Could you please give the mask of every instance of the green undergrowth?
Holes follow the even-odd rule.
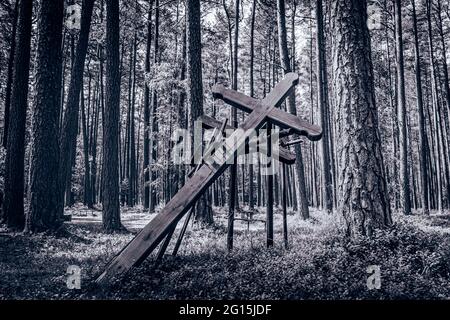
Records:
[[[394,217],[396,222],[392,229],[379,231],[370,239],[349,242],[340,231],[340,224],[336,216],[314,211],[309,221],[303,221],[296,215],[289,215],[289,249],[283,248],[281,215],[275,214],[275,247],[266,250],[264,224],[260,222],[253,222],[248,231],[246,223],[236,221],[236,231],[233,251],[229,254],[226,248],[226,234],[224,212],[218,212],[215,228],[190,227],[177,257],[167,256],[158,267],[154,267],[153,256],[105,291],[92,286],[92,281],[101,271],[106,262],[132,238],[133,234],[117,234],[113,235],[102,233],[98,224],[70,224],[66,227],[72,236],[59,238],[47,235],[26,236],[21,234],[0,233],[0,299],[35,299],[39,298],[62,299],[437,299],[450,298],[450,215]],[[67,268],[70,264],[81,267],[81,290],[70,290],[66,288]],[[367,268],[371,265],[381,266],[381,288],[369,290],[367,286]],[[263,211],[255,217],[264,219]]]

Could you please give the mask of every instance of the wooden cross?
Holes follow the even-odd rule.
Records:
[[[290,73],[262,100],[258,100],[220,86],[215,86],[213,90],[214,96],[232,105],[250,113],[238,129],[222,142],[226,147],[225,157],[216,157],[212,156],[205,159],[196,172],[158,214],[107,264],[104,271],[96,280],[96,284],[106,284],[113,278],[128,271],[142,262],[175,227],[182,218],[212,183],[230,166],[231,160],[246,144],[249,137],[253,134],[251,129],[258,130],[268,121],[285,128],[290,128],[297,134],[305,136],[311,140],[317,140],[321,138],[322,132],[320,127],[308,123],[290,114],[278,109],[294,87],[298,82],[298,74]]]

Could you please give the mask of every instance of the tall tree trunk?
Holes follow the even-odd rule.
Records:
[[[431,18],[432,2],[431,0],[426,0],[427,25],[428,29],[427,31],[428,37],[430,66],[431,80],[431,88],[432,102],[434,118],[434,140],[435,146],[433,147],[434,153],[436,177],[436,191],[437,208],[438,212],[442,212],[442,201],[443,197],[442,188],[442,178],[441,174],[442,170],[441,164],[440,147],[438,128],[439,125],[437,120],[439,107],[439,101],[437,91],[437,82],[435,61],[434,50],[434,44],[433,39]],[[430,116],[430,122],[432,121]]]
[[[229,75],[232,80],[233,78],[234,69],[233,48],[232,25],[231,21],[231,17],[228,9],[226,4],[226,0],[222,0],[222,4],[227,20],[228,41],[229,51],[229,62],[230,66]]]
[[[119,195],[119,152],[118,148],[119,140],[120,89],[120,80],[119,35],[120,30],[119,23],[119,0],[107,0],[106,5],[107,10],[106,27],[106,101],[103,122],[103,170],[102,184],[103,190],[102,194],[103,198],[103,227],[105,231],[112,232],[122,228],[120,216]]]
[[[178,100],[178,124],[181,129],[188,129],[186,106],[185,107],[186,93],[184,89],[185,88],[181,88],[179,93]],[[182,36],[182,51],[180,65],[180,81],[186,80],[187,62],[186,24],[186,20],[185,23]],[[178,190],[184,185],[185,179],[185,166],[181,163],[179,173]]]
[[[88,134],[88,130],[87,126],[88,126],[86,114],[85,109],[85,104],[84,93],[82,89],[81,94],[81,116],[82,126],[83,148],[83,156],[85,168],[84,177],[84,201],[88,208],[92,208],[93,206],[91,190],[91,174],[89,158],[89,149]]]
[[[392,223],[384,171],[380,137],[378,126],[378,118],[375,100],[375,95],[369,31],[367,27],[367,1],[355,0],[335,0],[331,6],[331,10],[334,14],[331,20],[331,25],[333,65],[333,93],[334,107],[337,113],[337,133],[339,137],[337,146],[339,169],[339,210],[346,222],[347,234],[352,237],[365,236],[370,236],[376,228],[388,227]]]
[[[156,167],[157,158],[158,142],[156,138],[156,134],[158,131],[158,118],[157,116],[158,98],[156,89],[152,89],[152,103],[150,135],[151,164],[150,177],[150,196],[149,211],[153,213],[157,204],[157,194],[156,187],[153,185],[157,178],[157,174]],[[155,23],[154,46],[154,65],[158,65],[159,61],[159,27],[160,22],[159,15],[160,11],[159,4],[159,0],[155,0]]]
[[[286,26],[285,0],[277,0],[278,33],[279,41],[280,60],[285,74],[291,72],[291,68],[287,43]],[[296,169],[298,181],[298,187],[301,216],[305,219],[309,219],[309,214],[308,201],[306,193],[306,189],[302,153],[300,144],[295,145],[296,163]],[[287,103],[290,114],[297,115],[295,99],[295,93],[293,92],[287,99]]]
[[[445,197],[447,201],[447,208],[450,208],[450,164],[449,166],[450,158],[450,125],[449,121],[450,103],[450,94],[449,81],[447,60],[446,49],[446,45],[443,27],[441,12],[441,0],[437,0],[438,18],[438,29],[441,43],[442,51],[443,77],[444,77],[443,82],[445,98],[445,102],[446,108],[442,107],[442,121],[440,122],[441,130],[441,136],[443,148],[443,157],[445,180],[446,180],[445,189]]]
[[[150,169],[149,165],[150,161],[150,90],[149,85],[145,82],[144,95],[144,135],[143,142],[144,146],[143,157],[144,186],[143,203],[145,209],[149,209],[150,197],[150,185],[149,187],[150,179]],[[146,49],[145,64],[145,72],[148,73],[150,72],[150,58],[152,26],[151,15],[152,14],[153,0],[150,2],[150,6],[148,14],[148,20]]]
[[[411,0],[412,6],[413,27],[414,37],[415,59],[415,73],[416,87],[417,101],[416,99],[419,117],[419,159],[421,179],[421,194],[422,210],[424,214],[429,214],[429,208],[428,187],[427,178],[428,180],[427,155],[429,152],[428,141],[426,133],[423,101],[422,86],[421,74],[420,51],[417,26],[417,21],[415,5],[415,0]]]
[[[30,205],[28,214],[26,218],[26,229],[32,232],[50,230],[56,230],[61,226],[63,221],[60,214],[63,206],[62,198],[58,195],[61,189],[60,179],[58,174],[60,153],[58,137],[59,133],[59,120],[61,103],[62,49],[62,34],[64,10],[64,0],[42,0],[40,4],[39,17],[37,29],[39,34],[37,43],[36,92],[35,107],[33,117],[33,128],[32,133],[33,139],[31,164]]]
[[[28,87],[30,60],[32,17],[33,0],[21,0],[19,5],[17,33],[16,39],[14,39],[19,50],[15,50],[13,69],[13,77],[7,145],[5,171],[5,179],[4,202],[3,207],[4,213],[4,217],[9,228],[19,229],[23,229],[25,220],[24,215],[24,205],[23,201],[24,193],[24,180],[25,128],[28,93]]]
[[[189,91],[188,95],[190,116],[189,117],[190,122],[191,144],[191,150],[194,150],[194,138],[197,141],[202,141],[202,135],[197,135],[194,131],[194,121],[203,114],[203,92],[202,75],[201,52],[201,32],[200,9],[200,0],[188,0],[186,4],[187,28],[187,55],[188,85]],[[206,192],[197,202],[195,216],[196,221],[208,224],[213,223],[212,212],[208,202],[208,196]]]
[[[135,132],[135,114],[136,92],[136,71],[137,49],[137,33],[135,33],[133,44],[133,72],[132,85],[131,108],[131,112],[129,140],[129,183],[128,206],[135,206],[136,182],[136,155]]]
[[[400,144],[400,191],[401,203],[404,214],[409,215],[411,214],[411,195],[409,178],[407,134],[406,111],[405,83],[404,68],[404,53],[403,46],[401,8],[401,0],[395,0],[396,45],[397,53],[397,99],[399,136]]]
[[[320,114],[320,118],[323,135],[321,140],[322,144],[322,168],[323,198],[324,206],[327,212],[331,212],[333,208],[333,188],[331,172],[330,154],[328,128],[328,99],[325,97],[327,85],[328,87],[327,74],[325,48],[323,25],[323,14],[322,1],[318,0],[316,2],[316,20],[317,24],[316,41],[318,57],[317,70],[318,94],[318,102]]]
[[[83,3],[81,16],[79,37],[73,61],[66,108],[64,109],[63,123],[60,132],[60,156],[59,171],[61,186],[65,186],[71,183],[71,174],[77,135],[79,112],[80,94],[83,83],[83,74],[88,45],[89,35],[93,8],[95,0],[83,0]],[[64,188],[58,191],[62,202],[64,198]],[[63,207],[59,215],[62,215]]]
[[[7,148],[7,143],[9,120],[10,116],[11,98],[11,94],[13,78],[13,72],[14,60],[16,48],[16,39],[19,4],[20,0],[15,0],[15,4],[13,12],[12,23],[12,32],[10,40],[10,48],[8,62],[6,86],[5,95],[4,122],[3,133],[3,137],[2,144],[4,148]]]
[[[249,83],[250,87],[250,96],[253,97],[254,95],[254,40],[255,20],[257,4],[257,0],[253,0],[252,5],[251,21],[250,34],[250,65],[249,67],[250,79]],[[251,162],[249,166],[249,205],[250,209],[253,209],[255,204],[254,197],[254,172],[253,159],[256,157],[253,157]]]
[[[234,156],[233,163],[230,167],[229,199],[228,225],[227,244],[228,250],[232,250],[233,246],[234,222],[235,211],[238,206],[238,199],[237,194],[238,190],[237,181],[237,156]],[[232,63],[232,90],[238,90],[238,52],[239,30],[239,6],[240,0],[235,0],[235,20],[234,31],[233,46],[231,46],[231,37],[230,40],[230,48],[233,48],[231,57]],[[237,108],[231,108],[231,123],[233,127],[237,128],[238,125],[237,120]]]
[[[99,73],[98,77],[99,87],[99,103],[96,109],[95,118],[95,122],[93,126],[93,140],[91,144],[92,152],[92,164],[91,168],[92,174],[92,180],[91,178],[92,188],[91,186],[93,203],[96,204],[98,199],[97,192],[102,189],[96,185],[100,181],[97,177],[97,146],[100,117],[101,114],[103,120],[104,100],[104,85],[103,74],[104,56],[102,44],[98,46],[99,66]],[[103,1],[101,7],[101,19],[103,22]]]

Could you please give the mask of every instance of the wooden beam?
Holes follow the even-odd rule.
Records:
[[[297,139],[281,143],[281,145],[285,147],[290,146],[297,144],[303,143],[304,142],[303,139],[299,138],[301,139]]]
[[[274,107],[268,116],[269,120],[274,124],[283,128],[291,128],[296,133],[303,136],[306,136],[309,140],[314,141],[320,140],[322,133],[322,129],[318,126],[312,124],[280,109]],[[239,92],[226,88],[222,85],[215,85],[212,90],[213,94],[216,99],[221,99],[228,104],[229,104],[246,112],[252,112],[257,106],[263,104],[264,100],[255,99]],[[291,75],[290,72],[287,76]]]
[[[271,171],[267,176],[267,186],[266,190],[267,192],[266,215],[266,245],[268,248],[273,247],[274,242],[273,238],[274,234],[273,223],[273,206],[274,202],[273,189],[274,185],[273,183],[274,161],[270,160],[267,166],[267,170]],[[269,160],[272,156],[272,146],[269,142],[267,150],[267,156]],[[269,136],[272,129],[272,125],[268,122],[267,127],[268,134]]]
[[[285,164],[283,164],[282,167],[282,206],[283,226],[283,235],[284,245],[285,249],[288,249],[288,237],[287,218],[287,192],[288,194],[287,185],[287,181],[286,172],[287,168]]]

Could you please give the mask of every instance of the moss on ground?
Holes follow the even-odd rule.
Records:
[[[282,248],[281,215],[275,214],[275,247],[269,250],[265,248],[264,224],[255,221],[247,231],[247,224],[236,222],[235,248],[231,254],[226,251],[225,212],[218,212],[215,228],[192,227],[188,232],[177,257],[168,256],[158,268],[154,268],[151,258],[104,292],[92,288],[92,281],[109,259],[132,238],[132,234],[106,234],[101,232],[99,223],[70,223],[66,228],[73,236],[57,237],[43,234],[30,236],[0,232],[0,299],[250,299],[441,299],[450,298],[450,215],[417,216],[395,216],[396,224],[392,229],[377,232],[373,238],[350,242],[341,235],[339,219],[314,210],[310,221],[303,221],[296,215],[289,215],[289,251]],[[68,290],[66,284],[68,265],[79,265],[82,271],[82,290]],[[366,270],[369,265],[379,265],[381,269],[381,289],[369,291],[366,284],[368,275]],[[142,219],[148,219],[147,215],[137,215]],[[265,218],[262,212],[256,217]]]

